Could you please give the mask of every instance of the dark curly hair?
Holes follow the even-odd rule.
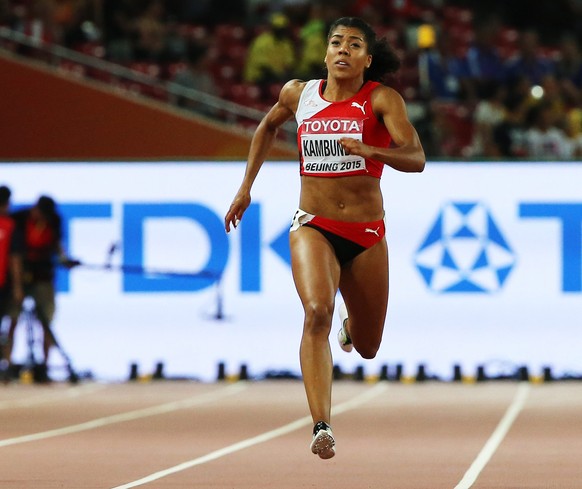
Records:
[[[374,29],[367,23],[363,20],[357,17],[342,17],[332,23],[328,32],[328,40],[338,26],[350,27],[359,29],[364,35],[365,40],[368,46],[368,51],[372,56],[372,61],[370,67],[365,70],[364,77],[365,82],[369,80],[381,82],[389,75],[397,72],[401,65],[401,60],[385,38],[377,39]]]

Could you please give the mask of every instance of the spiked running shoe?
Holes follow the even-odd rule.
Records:
[[[342,350],[349,353],[353,350],[353,346],[352,341],[347,331],[345,325],[348,318],[347,308],[343,302],[339,307],[339,315],[341,326],[338,332],[338,341],[340,346]]]
[[[312,453],[317,454],[322,459],[331,459],[335,454],[335,440],[330,426],[321,420],[314,425],[313,432],[313,439],[310,446]]]

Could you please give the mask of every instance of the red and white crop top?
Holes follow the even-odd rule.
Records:
[[[351,137],[373,146],[388,147],[391,141],[391,137],[385,126],[373,113],[371,105],[371,93],[380,83],[370,81],[366,82],[354,97],[340,102],[331,102],[324,99],[322,95],[323,80],[310,80],[306,84],[300,97],[296,115],[298,126],[297,137],[300,159],[300,174],[318,177],[335,177],[361,175],[367,175],[380,178],[385,164],[374,159],[365,159],[360,156],[347,154],[339,142],[341,137]]]

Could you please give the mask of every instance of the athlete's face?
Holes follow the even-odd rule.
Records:
[[[365,39],[363,32],[356,28],[342,26],[340,25],[334,30],[329,38],[325,60],[326,65],[329,73],[334,76],[344,78],[349,78],[359,76],[371,65],[372,57],[368,52],[368,45]]]

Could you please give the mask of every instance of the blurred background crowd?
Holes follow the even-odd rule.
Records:
[[[273,104],[283,83],[291,78],[322,78],[328,25],[339,16],[361,16],[375,28],[379,37],[386,37],[402,59],[400,72],[384,82],[398,90],[407,102],[411,118],[419,132],[429,158],[499,159],[520,158],[547,160],[577,159],[582,155],[582,0],[415,0],[103,0],[0,0],[0,26],[25,34],[41,43],[54,43],[83,54],[127,67],[165,84],[172,83],[265,112]],[[221,117],[219,112],[197,101],[143,89],[143,94],[189,109],[205,117]],[[75,62],[63,60],[63,67],[90,77],[92,73]],[[93,72],[93,77],[109,83],[113,79]]]

